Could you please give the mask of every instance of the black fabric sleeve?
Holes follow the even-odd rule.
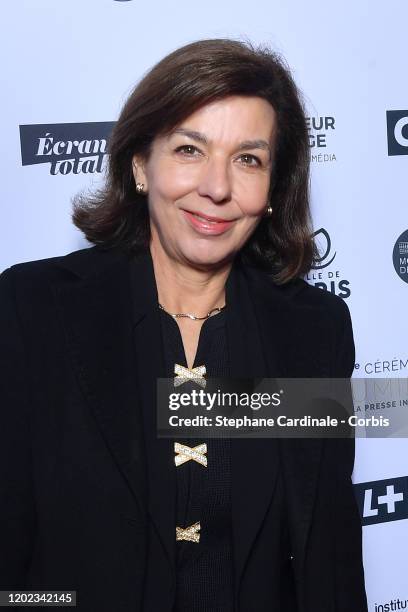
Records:
[[[334,369],[333,376],[343,378],[348,378],[352,376],[354,368],[355,358],[355,348],[352,324],[349,308],[344,300],[339,299],[336,326],[336,341],[335,346]]]
[[[362,527],[352,482],[355,454],[355,440],[343,438],[331,441],[336,443],[330,450],[336,454],[332,458],[332,466],[335,476],[335,504],[334,511],[335,519],[333,527],[335,531],[335,574],[337,611],[342,612],[347,612],[351,610],[367,611],[367,605],[362,554]],[[354,369],[355,355],[355,348],[351,318],[349,310],[345,302],[341,301],[335,352],[335,376],[343,378],[351,377]]]
[[[18,317],[14,286],[14,268],[9,268],[0,275],[0,502],[0,590],[24,588],[32,550],[35,530],[35,514],[31,468],[29,421],[29,387],[27,371],[27,356],[25,351],[22,333]]]

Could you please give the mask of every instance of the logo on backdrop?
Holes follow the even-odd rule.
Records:
[[[332,247],[331,237],[325,228],[321,228],[313,233],[313,235],[319,254],[314,261],[310,272],[306,275],[305,280],[315,286],[329,291],[343,298],[348,298],[351,293],[350,284],[349,280],[343,278],[340,270],[335,269],[334,263],[337,253]]]
[[[354,488],[362,522],[363,525],[367,525],[405,519],[408,519],[408,476],[355,484]]]
[[[90,174],[102,172],[107,150],[107,144],[114,122],[92,122],[88,123],[38,124],[20,126],[20,137],[22,165],[49,164],[51,175]]]
[[[386,111],[387,127],[388,153],[389,156],[404,155],[408,155],[408,110],[392,110]]]
[[[401,599],[398,597],[394,597],[389,600],[382,603],[374,603],[374,612],[392,612],[408,608],[408,599]]]
[[[393,262],[395,270],[399,277],[408,284],[408,230],[405,230],[399,237],[396,242],[393,249]]]
[[[390,358],[385,358],[367,361],[365,362],[356,362],[354,368],[357,370],[363,369],[366,374],[370,375],[374,375],[393,372],[397,372],[406,371],[408,368],[408,356],[403,358],[399,357],[398,359],[395,355]]]
[[[336,154],[331,150],[333,137],[336,128],[334,116],[306,116],[307,127],[309,132],[309,144],[312,150],[311,161],[317,163],[323,163],[336,161]]]

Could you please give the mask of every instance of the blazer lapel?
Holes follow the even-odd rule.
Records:
[[[54,292],[65,330],[68,349],[78,381],[111,454],[142,512],[146,511],[146,470],[143,432],[136,380],[136,364],[132,333],[132,307],[130,287],[130,269],[128,258],[119,252],[99,252],[93,249],[64,258],[64,266],[81,278],[72,279],[72,274],[66,281],[55,283]]]
[[[250,550],[273,495],[278,466],[283,470],[286,490],[293,560],[296,577],[301,580],[308,535],[311,523],[323,441],[319,439],[232,439],[233,479],[232,483],[233,531],[237,588]],[[294,307],[288,298],[290,293],[298,290],[299,285],[295,284],[291,289],[283,289],[276,285],[262,272],[237,263],[227,282],[227,330],[233,376],[261,378],[274,378],[320,376],[321,372],[309,355],[309,347],[313,345],[313,338],[309,336],[311,330],[316,334],[315,321],[308,319],[308,312]]]
[[[277,474],[277,460],[278,456],[276,440],[262,438],[254,439],[235,438],[231,439],[232,464],[232,527],[234,556],[236,597],[238,597],[239,584],[251,547],[266,511],[271,501]],[[248,284],[240,264],[236,260],[228,278],[226,289],[226,319],[231,377],[241,378],[262,378],[268,375],[267,359],[261,341],[261,332],[255,314],[253,302],[250,297]],[[272,361],[274,354],[268,355]]]
[[[325,368],[330,361],[330,357],[322,347],[318,356],[314,355],[310,349],[316,345],[316,338],[323,337],[324,327],[320,330],[315,310],[296,305],[296,300],[290,299],[306,285],[302,280],[295,281],[290,285],[282,287],[276,285],[258,270],[249,270],[248,274],[256,312],[260,327],[262,340],[267,359],[268,377],[289,378],[321,377],[325,375]],[[293,562],[296,578],[302,581],[307,541],[312,521],[314,502],[319,476],[319,471],[324,439],[278,438],[278,444],[281,467],[284,477]]]
[[[156,396],[157,378],[166,377],[162,342],[160,313],[158,307],[158,296],[150,250],[145,252],[132,262],[132,287],[134,322],[134,337],[137,359],[138,384],[141,400],[144,407],[145,430],[148,434],[146,449],[148,477],[148,483],[153,483],[155,489],[148,493],[148,512],[166,554],[173,577],[175,577],[175,563],[176,541],[175,529],[176,523],[176,481],[174,465],[174,443],[171,439],[157,438],[157,400]]]

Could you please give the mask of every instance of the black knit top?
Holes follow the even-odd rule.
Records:
[[[200,521],[200,538],[198,542],[180,540],[176,542],[177,548],[177,588],[174,612],[205,612],[214,611],[233,612],[233,571],[231,525],[231,478],[230,439],[180,439],[173,440],[192,448],[203,443],[207,443],[207,468],[192,459],[177,466],[173,462],[171,467],[176,470],[177,494],[176,521],[178,527],[185,528]],[[225,313],[221,312],[205,320],[201,328],[198,345],[193,367],[206,365],[206,377],[228,377],[229,368],[225,326]],[[177,322],[168,314],[161,310],[161,317],[166,375],[174,378],[174,367],[176,363],[187,367],[181,334]]]

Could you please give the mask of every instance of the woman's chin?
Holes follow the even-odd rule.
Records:
[[[195,248],[191,248],[183,250],[183,259],[192,266],[204,268],[213,268],[221,265],[232,259],[232,254],[228,251],[208,248],[204,249]]]

